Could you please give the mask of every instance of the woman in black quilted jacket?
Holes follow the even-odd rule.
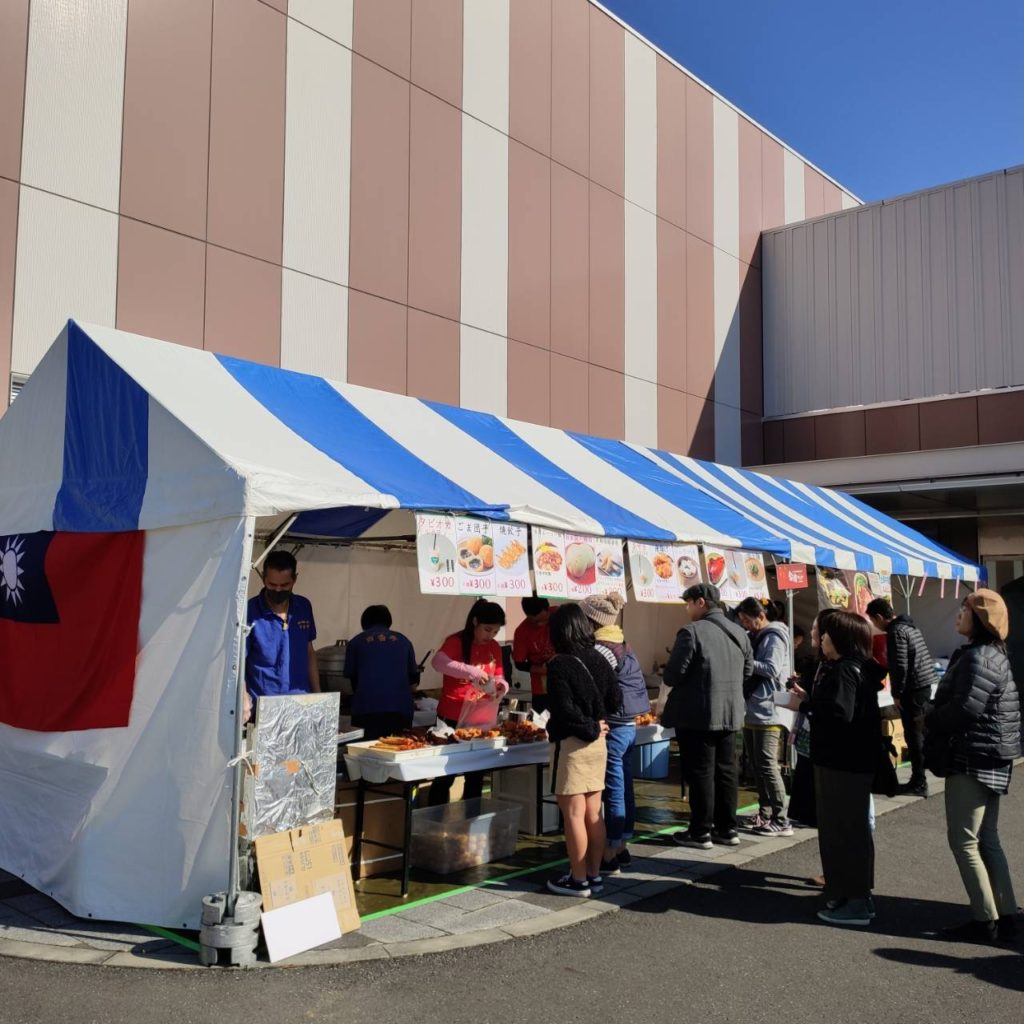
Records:
[[[1017,904],[1007,863],[998,834],[999,797],[1008,792],[1013,760],[1021,754],[1019,699],[1004,645],[1009,628],[1006,605],[996,592],[982,588],[967,596],[957,615],[956,629],[968,641],[958,650],[937,689],[933,709],[926,718],[928,765],[947,775],[945,801],[948,840],[971,903],[972,919],[945,931],[944,936],[958,940],[1011,940],[1015,937]]]

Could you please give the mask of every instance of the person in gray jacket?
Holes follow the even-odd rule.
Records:
[[[738,792],[736,736],[742,726],[745,710],[743,687],[754,671],[750,641],[743,629],[727,619],[722,610],[718,588],[702,582],[689,588],[682,594],[692,621],[679,632],[664,672],[664,684],[671,689],[661,720],[666,727],[674,727],[690,798],[690,823],[687,831],[673,835],[677,844],[709,850],[714,842],[737,846],[736,816]]]
[[[750,634],[753,647],[753,674],[744,689],[746,708],[744,727],[744,743],[748,762],[755,777],[759,800],[759,812],[747,823],[753,832],[764,835],[788,836],[793,834],[793,829],[785,814],[785,793],[779,756],[783,729],[774,695],[784,692],[791,667],[790,641],[782,606],[776,602],[748,597],[737,606],[739,622]]]

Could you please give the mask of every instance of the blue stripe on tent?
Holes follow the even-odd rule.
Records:
[[[737,491],[754,504],[761,502],[756,512],[746,508],[738,509],[739,514],[756,520],[769,529],[774,528],[815,548],[815,564],[834,567],[838,561],[836,549],[850,550],[854,557],[856,569],[872,571],[876,568],[873,555],[852,550],[847,539],[841,532],[822,522],[819,508],[792,494],[779,493],[775,483],[769,484],[741,470],[742,477],[763,494],[752,494],[716,464],[701,461],[699,465],[712,479],[711,483],[701,478],[695,478],[687,466],[669,453],[663,453],[666,460],[698,485],[710,487],[715,496],[731,506],[735,501],[728,492]],[[772,496],[783,504],[786,512],[763,504],[764,493]],[[815,527],[809,527],[798,521],[794,513],[810,520]],[[831,544],[824,543],[826,538],[835,542]]]
[[[82,532],[136,531],[148,479],[149,398],[145,390],[115,364],[74,321],[67,322],[67,367],[62,482],[54,505],[53,518],[54,530]]]
[[[289,535],[346,538],[359,537],[388,514],[390,510],[369,509],[350,507],[309,511],[299,514],[289,531]]]
[[[772,553],[787,558],[791,557],[791,543],[786,539],[769,532],[696,486],[683,481],[634,449],[620,441],[600,438],[569,432],[576,441],[620,472],[706,525],[726,535],[737,538],[744,548]]]
[[[500,457],[549,489],[599,523],[607,536],[635,538],[674,540],[673,534],[624,508],[580,482],[528,444],[492,414],[462,409],[424,400],[426,405],[449,422],[484,445]]]
[[[507,505],[491,505],[463,489],[398,443],[383,429],[356,408],[322,378],[218,355],[219,362],[243,388],[279,420],[300,437],[383,494],[395,495],[401,507],[408,509],[441,509],[480,514],[491,518],[508,519]]]

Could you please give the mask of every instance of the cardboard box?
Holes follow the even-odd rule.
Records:
[[[268,911],[324,893],[331,892],[342,934],[355,930],[360,926],[344,833],[340,820],[335,820],[258,838],[254,841],[264,910]]]
[[[897,765],[904,761],[908,760],[908,755],[902,722],[900,719],[882,720],[882,732],[884,736],[890,737],[897,753],[895,761]]]

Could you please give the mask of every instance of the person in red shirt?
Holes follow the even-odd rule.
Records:
[[[464,628],[448,637],[433,658],[430,665],[443,675],[442,696],[438,706],[438,716],[454,728],[457,724],[464,704],[478,692],[495,693],[502,697],[509,689],[504,677],[501,648],[495,638],[505,623],[504,609],[496,603],[480,599],[470,609]],[[431,781],[428,805],[433,806],[448,803],[455,776],[443,776]],[[476,772],[465,775],[464,799],[480,798],[482,792],[484,772]]]
[[[547,662],[555,655],[551,645],[548,621],[550,614],[549,601],[544,598],[529,596],[522,599],[521,605],[526,618],[515,630],[513,638],[512,659],[517,668],[530,673],[533,709],[542,712],[547,706],[546,688]]]

